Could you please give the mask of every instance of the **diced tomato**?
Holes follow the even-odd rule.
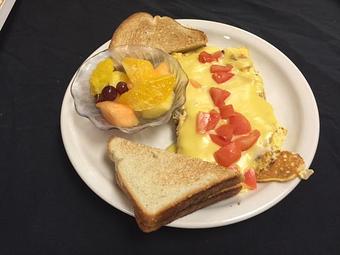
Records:
[[[212,87],[209,91],[211,97],[214,103],[217,107],[224,105],[224,100],[230,96],[230,92],[227,91],[219,88]]]
[[[222,147],[223,147],[230,143],[230,140],[228,140],[224,139],[224,137],[214,134],[210,134],[210,137],[213,142],[218,145]]]
[[[202,51],[199,55],[198,60],[199,58],[199,62],[203,63],[207,63],[207,62],[209,63],[215,61],[219,60],[217,59],[219,58],[223,55],[221,51],[218,51],[212,54],[207,53],[206,51]]]
[[[211,73],[222,72],[228,72],[232,69],[232,65],[228,65],[224,66],[220,65],[213,65],[210,67],[210,71]]]
[[[235,135],[242,135],[247,133],[251,131],[251,127],[250,123],[245,116],[244,116],[240,113],[236,113],[235,111],[235,114],[229,117],[229,123],[233,126]]]
[[[241,156],[241,152],[240,148],[234,143],[232,142],[226,145],[227,146],[222,147],[214,153],[214,157],[217,163],[223,166],[228,167],[232,164],[239,160]]]
[[[215,57],[216,62],[223,54],[222,51],[216,51],[215,53],[211,54],[214,59]]]
[[[206,51],[202,51],[199,55],[198,60],[199,58],[199,62],[204,63],[208,62],[212,62],[214,60],[211,55],[212,54],[207,53]]]
[[[233,133],[233,126],[229,124],[225,124],[223,125],[222,125],[215,130],[218,135],[222,136],[225,140],[230,141],[232,139]]]
[[[206,127],[206,131],[212,130],[214,129],[221,118],[219,113],[215,110],[211,110],[210,112],[210,116],[209,121]]]
[[[204,134],[206,132],[206,128],[209,122],[210,116],[210,114],[205,112],[200,112],[197,114],[196,123],[196,131],[199,133]]]
[[[220,114],[222,119],[227,119],[233,115],[235,114],[235,112],[233,107],[230,103],[229,105],[224,105],[220,106],[219,111],[220,109]]]
[[[256,189],[257,185],[256,178],[256,174],[254,169],[251,169],[247,170],[244,174],[244,182],[248,188],[252,189]]]
[[[260,132],[257,130],[253,130],[247,135],[239,137],[232,142],[234,142],[239,146],[242,151],[246,151],[247,150],[254,145],[260,136]]]
[[[234,76],[234,74],[229,72],[216,72],[212,74],[212,78],[214,79],[216,83],[222,83],[227,81]]]
[[[201,88],[202,86],[200,83],[192,79],[189,80],[191,85],[195,88]]]

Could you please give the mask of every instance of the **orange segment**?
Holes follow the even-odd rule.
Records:
[[[151,89],[155,91],[159,91],[162,95],[162,97],[166,97],[173,91],[175,82],[175,79],[174,75],[162,75],[164,76],[157,77],[150,80],[143,84],[145,87],[145,89]],[[164,99],[166,98],[161,98]]]
[[[162,76],[153,78],[148,80],[144,80],[144,82],[139,84],[128,91],[118,98],[118,102],[129,106],[136,111],[141,111],[148,110],[152,108],[166,100],[170,95],[174,89],[175,79],[174,75],[164,75]]]
[[[129,79],[133,85],[130,90],[119,97],[118,102],[127,105],[136,111],[145,111],[154,108],[166,100],[171,94],[174,88],[175,80],[175,76],[170,74],[168,65],[166,63],[162,63],[155,69],[150,61],[128,57],[122,60],[122,64]]]
[[[138,85],[142,83],[146,80],[149,80],[155,76],[155,74],[153,66],[151,62],[147,60],[128,57],[127,57],[123,59],[122,64],[129,79],[134,85]]]
[[[91,95],[95,96],[96,95],[101,93],[102,89],[110,83],[112,74],[114,70],[114,64],[112,59],[111,58],[107,58],[102,61],[98,63],[96,67],[93,71],[90,78],[90,89]]]

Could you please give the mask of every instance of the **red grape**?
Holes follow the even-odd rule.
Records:
[[[115,87],[109,85],[105,87],[104,87],[100,95],[98,96],[97,97],[97,102],[108,101],[114,101],[116,99],[117,95],[117,91]]]
[[[116,86],[116,88],[119,94],[122,94],[128,91],[128,87],[126,82],[118,82]]]

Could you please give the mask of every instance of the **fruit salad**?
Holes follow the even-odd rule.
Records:
[[[124,71],[117,70],[115,63],[111,58],[107,58],[98,63],[90,78],[90,90],[91,94],[94,98],[96,105],[107,122],[118,127],[133,127],[138,125],[143,122],[160,117],[164,114],[171,108],[174,97],[174,90],[176,78],[175,75],[171,74],[167,63],[163,62],[154,67],[152,63],[147,60],[127,57],[122,60],[122,66]]]

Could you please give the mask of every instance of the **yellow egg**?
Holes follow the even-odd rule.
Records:
[[[213,63],[222,65],[229,64],[233,65],[232,71],[234,74],[233,78],[221,84],[217,84],[212,78],[210,70],[211,64],[207,63],[203,64],[198,61],[198,56],[201,51],[213,52],[216,51],[216,47],[207,47],[194,52],[183,54],[174,54],[174,56],[179,62],[189,78],[194,80],[203,85],[199,88],[188,85],[186,91],[186,102],[184,106],[184,114],[179,124],[177,142],[177,152],[194,157],[197,157],[210,162],[215,162],[214,154],[220,147],[212,142],[208,134],[200,134],[196,132],[196,117],[199,111],[208,112],[213,109],[216,109],[209,93],[210,87],[216,87],[224,89],[232,93],[226,100],[226,104],[232,104],[235,110],[246,116],[250,123],[252,128],[260,131],[261,136],[253,147],[242,153],[242,157],[237,163],[241,170],[246,170],[251,167],[254,167],[254,160],[266,151],[275,148],[281,148],[285,135],[284,129],[280,127],[274,113],[272,106],[264,98],[263,82],[261,78],[254,68],[251,60],[249,56],[249,51],[245,48],[231,48],[225,50],[225,57]]]
[[[166,149],[166,151],[174,153],[176,153],[177,150],[176,145],[174,142],[173,144],[169,145]]]

